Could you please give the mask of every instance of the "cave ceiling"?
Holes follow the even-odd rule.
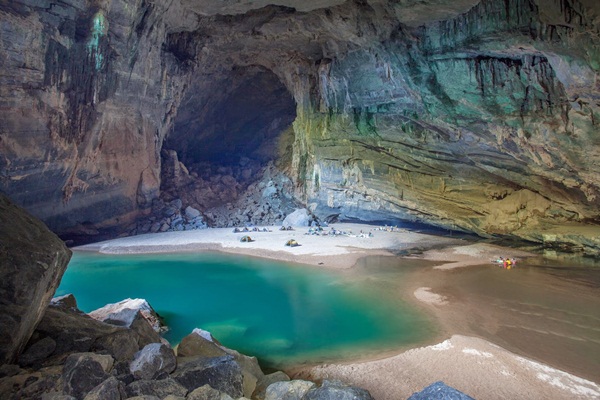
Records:
[[[346,0],[312,0],[304,1],[300,0],[282,1],[261,0],[252,1],[229,0],[225,1],[217,0],[205,1],[191,0],[181,0],[181,5],[185,9],[201,15],[212,15],[241,14],[270,5],[289,7],[301,12],[305,12],[344,4]],[[441,0],[399,0],[393,2],[398,20],[406,25],[417,26],[433,21],[447,19],[465,12],[479,1],[477,0],[457,0],[453,1]],[[388,3],[384,0],[371,0],[364,2],[370,5],[377,6]]]

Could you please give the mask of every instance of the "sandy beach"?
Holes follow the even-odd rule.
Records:
[[[404,399],[434,382],[441,381],[477,399],[600,399],[600,378],[591,380],[582,378],[510,351],[494,342],[493,337],[482,338],[477,329],[467,330],[467,335],[459,328],[466,318],[456,306],[460,300],[451,292],[437,292],[430,280],[434,273],[438,283],[460,268],[488,265],[499,256],[526,258],[532,254],[483,243],[473,243],[454,238],[447,238],[411,232],[406,230],[382,231],[373,226],[356,224],[334,224],[335,229],[348,233],[342,236],[320,236],[304,235],[309,228],[297,228],[293,231],[280,231],[278,227],[267,227],[271,232],[235,233],[229,228],[164,233],[122,238],[79,247],[75,250],[95,251],[114,254],[214,250],[321,266],[325,268],[352,268],[360,258],[370,255],[393,255],[402,254],[434,261],[434,271],[418,276],[411,282],[412,301],[440,321],[441,337],[438,342],[375,360],[362,360],[354,362],[302,367],[289,372],[300,378],[320,379],[337,379],[366,388],[378,400]],[[295,239],[301,246],[285,247],[288,239]],[[249,235],[254,241],[247,243],[239,242],[243,235]]]

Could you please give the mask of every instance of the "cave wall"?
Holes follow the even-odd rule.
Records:
[[[313,96],[304,116],[296,121],[295,171],[300,193],[317,215],[370,220],[398,217],[489,236],[510,235],[548,244],[575,245],[595,254],[600,243],[599,136],[598,21],[597,3],[510,1],[502,2],[483,1],[464,15],[412,29],[402,26],[388,38],[365,48],[353,49],[319,66],[315,77],[318,96]]]
[[[160,46],[166,34],[165,17],[178,12],[147,1],[70,1],[14,1],[0,4],[0,70],[0,190],[43,220],[56,232],[67,235],[72,231],[88,233],[125,224],[146,209],[158,192],[160,168],[159,148],[174,115],[174,111],[185,85],[181,79],[186,73],[186,65]]]
[[[206,95],[216,81],[226,85],[236,71],[250,68],[271,71],[285,86],[296,103],[292,162],[284,169],[295,182],[295,195],[320,216],[371,220],[389,218],[414,220],[485,235],[511,235],[542,242],[572,243],[598,252],[600,150],[598,129],[600,5],[594,0],[558,0],[454,1],[389,1],[305,2],[297,11],[292,0],[265,7],[249,2],[178,2],[70,1],[58,3],[21,1],[2,6],[2,78],[0,136],[1,189],[59,231],[121,227],[144,212],[159,190],[160,148],[173,126],[182,97],[199,90],[206,99],[198,115],[215,113],[223,94]]]

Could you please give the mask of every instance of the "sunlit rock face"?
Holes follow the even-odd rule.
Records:
[[[276,159],[295,184],[295,196],[321,218],[355,218],[363,220],[410,219],[484,235],[509,235],[552,244],[572,244],[592,253],[600,249],[600,196],[599,71],[600,4],[593,0],[419,1],[278,2],[274,7],[255,2],[114,2],[74,1],[50,8],[17,2],[2,6],[2,77],[0,139],[1,190],[40,216],[57,231],[93,232],[104,228],[118,231],[146,212],[153,199],[160,194],[161,146],[176,150],[183,163],[214,162],[215,155],[260,162]],[[293,118],[293,137],[290,151],[272,146]],[[256,84],[266,88],[261,99]]]

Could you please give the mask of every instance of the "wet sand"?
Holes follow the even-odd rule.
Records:
[[[578,307],[598,300],[598,287],[583,288],[578,284],[542,274],[534,277],[540,281],[538,286],[519,285],[521,274],[536,272],[523,267],[509,271],[492,265],[490,261],[502,255],[524,259],[532,254],[482,243],[473,243],[404,231],[400,232],[372,231],[374,237],[325,237],[304,235],[306,227],[283,233],[272,227],[273,232],[247,233],[257,240],[251,243],[239,243],[240,234],[234,234],[228,229],[145,235],[85,246],[80,249],[113,253],[143,253],[209,249],[277,259],[332,268],[350,269],[361,257],[369,255],[388,255],[419,248],[419,258],[435,261],[434,266],[411,274],[401,295],[417,304],[439,324],[440,332],[435,343],[376,360],[360,360],[355,362],[304,367],[289,371],[297,376],[316,380],[336,378],[368,389],[377,400],[408,398],[413,393],[436,381],[441,380],[477,399],[600,399],[599,372],[593,369],[595,355],[599,347],[598,323],[592,314],[572,317]],[[374,227],[355,224],[336,224],[336,229],[368,232]],[[557,294],[555,308],[546,301],[548,289]],[[295,239],[302,245],[293,249],[283,246],[289,237]],[[493,293],[501,285],[507,293]],[[580,295],[581,303],[572,301]],[[559,304],[571,304],[561,308]],[[590,346],[581,345],[582,340]]]

